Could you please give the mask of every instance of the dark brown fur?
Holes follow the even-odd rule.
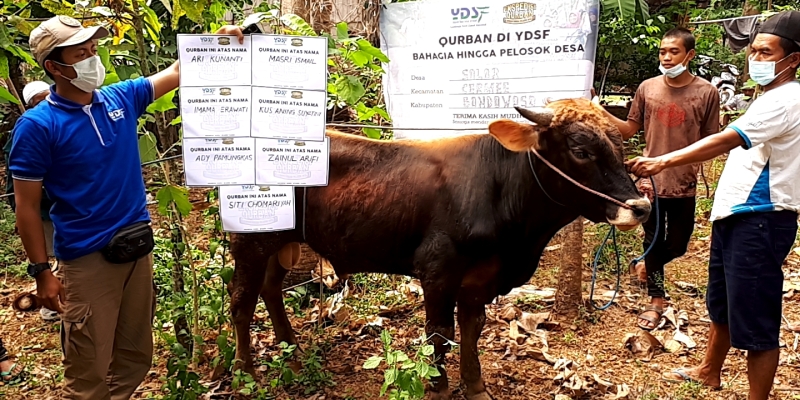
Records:
[[[558,230],[580,215],[598,222],[613,217],[619,207],[577,188],[533,157],[533,168],[550,196],[563,205],[552,202],[535,182],[526,150],[532,144],[554,165],[584,185],[623,201],[640,197],[622,163],[621,139],[618,131],[603,118],[595,106],[584,100],[565,100],[547,105],[555,114],[550,128],[501,120],[490,125],[491,135],[475,135],[425,142],[381,142],[331,131],[330,179],[328,187],[295,188],[297,229],[272,234],[232,234],[232,253],[236,261],[231,304],[237,339],[236,356],[252,371],[249,327],[259,294],[265,299],[278,341],[297,342],[284,310],[280,283],[287,272],[278,262],[276,253],[289,242],[304,242],[331,262],[339,275],[363,272],[378,272],[419,277],[424,291],[428,335],[441,362],[447,349],[445,340],[454,338],[453,309],[458,304],[458,321],[462,330],[461,373],[470,399],[488,399],[480,373],[477,342],[485,320],[485,304],[531,279],[545,246]],[[449,398],[447,375],[439,363],[442,377],[433,383],[436,397]],[[645,220],[650,208],[639,210],[638,219]]]

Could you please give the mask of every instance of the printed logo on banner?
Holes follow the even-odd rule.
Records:
[[[479,26],[480,23],[484,15],[488,14],[490,6],[484,6],[482,7],[469,7],[455,8],[451,9],[453,24],[459,27],[464,26]]]
[[[218,40],[218,44],[221,45],[226,45],[224,46],[230,45],[230,38],[228,37],[219,37]]]
[[[523,24],[533,22],[536,18],[535,12],[536,8],[536,4],[527,2],[515,2],[507,5],[503,7],[503,23],[508,24]]]

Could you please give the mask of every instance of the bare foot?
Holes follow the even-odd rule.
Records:
[[[706,372],[700,367],[693,368],[681,368],[668,372],[662,373],[662,379],[668,382],[676,383],[691,382],[696,382],[714,389],[719,389],[721,386],[721,380],[720,376],[712,376],[707,372]]]
[[[647,274],[645,264],[645,263],[641,261],[636,264],[635,270],[638,277],[639,281],[645,283],[647,282]]]

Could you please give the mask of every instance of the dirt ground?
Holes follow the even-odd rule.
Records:
[[[710,226],[701,215],[688,254],[667,266],[667,288],[675,322],[682,327],[676,338],[676,327],[669,321],[653,333],[659,342],[650,344],[641,334],[635,324],[637,312],[644,306],[644,293],[627,286],[627,274],[623,278],[623,291],[613,306],[605,311],[585,310],[577,321],[565,321],[559,326],[543,322],[529,332],[522,329],[551,308],[551,288],[556,287],[560,259],[559,238],[554,239],[543,256],[539,269],[522,295],[508,295],[487,307],[487,323],[479,344],[484,377],[491,394],[497,399],[696,399],[746,399],[747,385],[745,356],[742,352],[731,350],[723,372],[723,390],[711,391],[697,385],[667,383],[660,380],[660,373],[673,368],[696,365],[704,354],[709,323],[703,298],[706,281]],[[297,387],[278,391],[278,398],[315,400],[356,399],[378,399],[383,377],[383,370],[363,370],[361,366],[371,356],[381,354],[380,329],[365,329],[355,332],[342,324],[332,324],[321,330],[309,328],[308,313],[292,318],[303,346],[318,345],[322,350],[323,369],[333,373],[334,385],[306,395]],[[61,384],[63,371],[60,365],[59,325],[43,323],[38,313],[15,313],[10,301],[17,292],[31,289],[33,282],[7,273],[0,277],[0,336],[13,355],[26,364],[34,378],[26,385],[0,388],[0,396],[9,399],[45,399]],[[785,325],[781,332],[782,350],[772,399],[800,399],[800,358],[798,354],[798,334]],[[408,302],[397,311],[382,319],[382,326],[392,332],[395,348],[410,349],[422,331],[424,316],[419,295],[406,292]],[[800,324],[800,250],[796,248],[785,263],[785,288],[784,315],[790,324]],[[262,303],[253,322],[253,352],[259,360],[271,359],[278,350]],[[158,398],[169,350],[163,342],[158,341],[154,367],[134,398]],[[203,398],[233,399],[229,375],[211,381],[211,369],[207,363],[199,367],[203,382],[214,388],[214,394]],[[463,391],[458,386],[458,348],[447,356],[447,367],[455,399],[464,399]],[[596,230],[587,223],[584,251],[584,293],[588,294],[591,272],[588,262]],[[385,288],[369,289],[357,286],[348,296],[373,302],[390,295]],[[613,276],[605,274],[596,289],[601,295],[614,288]],[[202,240],[202,233],[198,231],[192,237]],[[260,374],[267,374],[266,367],[260,367]],[[214,337],[207,337],[207,343],[213,343]]]

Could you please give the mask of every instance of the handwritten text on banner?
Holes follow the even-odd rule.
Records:
[[[241,186],[225,186],[219,188],[220,207],[223,230],[230,232],[265,232],[295,229],[295,188],[288,186],[267,186],[243,185]]]

